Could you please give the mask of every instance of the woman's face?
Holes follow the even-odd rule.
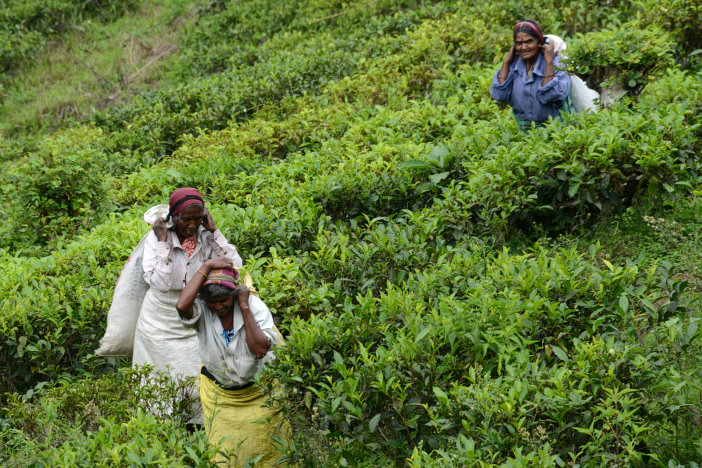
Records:
[[[190,205],[181,212],[175,222],[175,231],[181,241],[190,237],[196,234],[198,229],[202,222],[203,214],[203,205]]]
[[[514,45],[515,43],[515,52],[525,61],[530,62],[536,59],[540,50],[538,42],[536,38],[529,34],[524,32],[518,32],[515,38]]]
[[[205,301],[208,307],[221,319],[227,315],[232,309],[234,298],[234,296],[219,296],[210,298]]]

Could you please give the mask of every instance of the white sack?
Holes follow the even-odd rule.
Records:
[[[597,92],[589,88],[581,78],[574,74],[569,74],[571,79],[571,85],[570,96],[576,112],[592,111],[597,113],[598,107],[596,100],[600,97]],[[564,40],[558,36],[552,35],[545,35],[549,42],[554,44],[554,52],[561,55],[561,60],[567,60],[567,56],[562,53],[566,50],[567,46]]]
[[[567,46],[564,40],[558,36],[550,34],[543,36],[549,40],[549,43],[554,43],[554,50],[555,54],[560,54],[566,50]]]
[[[570,95],[576,111],[579,112],[590,111],[597,112],[598,108],[596,100],[600,98],[599,94],[595,91],[587,87],[584,81],[576,75],[572,74],[570,75],[571,81],[571,88]]]
[[[96,350],[96,354],[102,356],[132,356],[135,330],[143,300],[150,286],[143,280],[143,254],[145,239],[151,232],[150,230],[140,241],[129,257],[115,286],[112,303],[107,318],[107,326],[105,334],[100,341],[100,347]],[[159,218],[164,220],[169,210],[169,205],[156,205],[145,212],[144,219],[147,223],[152,224]]]
[[[157,205],[151,208],[145,212],[144,216],[144,220],[152,226],[157,219],[162,219],[165,221],[169,211],[169,205],[165,204]],[[165,226],[169,229],[175,225],[172,220],[168,220]]]
[[[126,356],[131,357],[133,346],[135,329],[144,297],[150,286],[143,280],[143,254],[146,237],[151,234],[150,230],[141,240],[129,257],[116,284],[110,309],[108,313],[106,332],[100,342],[100,346],[95,353],[100,356]]]

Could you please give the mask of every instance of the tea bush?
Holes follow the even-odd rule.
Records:
[[[121,221],[114,217],[79,240],[62,248],[53,255],[39,259],[16,257],[5,255],[0,263],[2,274],[0,281],[0,329],[2,333],[0,340],[0,367],[2,374],[0,385],[3,391],[23,391],[44,380],[53,380],[62,375],[98,369],[105,364],[95,360],[92,353],[104,331],[105,317],[114,284],[127,257],[147,230],[141,216],[135,216]]]
[[[322,438],[351,465],[381,463],[405,458],[413,451],[445,449],[460,439],[472,440],[481,457],[500,463],[522,450],[542,450],[562,460],[595,460],[603,453],[623,462],[641,462],[647,433],[663,433],[671,421],[662,407],[645,403],[671,387],[657,385],[664,369],[672,370],[677,359],[660,359],[677,349],[677,338],[667,339],[672,321],[696,333],[695,319],[685,318],[690,306],[677,302],[677,284],[665,269],[642,271],[636,266],[616,267],[607,263],[602,270],[571,250],[552,257],[549,251],[524,256],[502,255],[482,261],[477,251],[453,250],[433,269],[414,274],[400,287],[387,286],[381,297],[347,295],[336,315],[313,315],[307,322],[296,322],[273,372],[288,389],[283,405],[300,423],[299,429],[312,438]],[[654,324],[655,343],[640,343],[650,323]],[[685,379],[674,371],[667,375],[677,385]],[[672,301],[660,309],[653,305],[667,296]],[[303,450],[295,454],[302,459],[311,455]],[[311,420],[314,428],[305,430]]]
[[[700,15],[702,15],[702,7],[699,3],[675,0],[671,0],[651,2],[646,0],[640,0],[632,2],[638,12],[644,25],[657,25],[670,33],[675,41],[675,47],[678,54],[678,58],[683,64],[699,70],[700,63],[699,56],[690,55],[702,47],[702,41],[700,33]]]
[[[222,129],[231,121],[244,121],[258,108],[269,102],[316,91],[318,87],[329,81],[350,73],[356,58],[349,51],[353,45],[342,39],[320,38],[305,38],[293,35],[283,38],[288,47],[279,50],[269,61],[234,71],[230,71],[191,83],[183,84],[168,90],[139,96],[130,107],[109,110],[95,116],[94,123],[112,134],[109,147],[114,151],[127,151],[149,152],[158,157],[169,154],[179,146],[181,136],[195,132],[199,129]],[[295,44],[293,51],[288,49],[291,44]]]
[[[219,228],[240,250],[258,291],[272,310],[287,343],[267,372],[285,388],[276,398],[297,434],[286,446],[285,462],[310,466],[538,466],[681,465],[700,458],[700,311],[697,271],[638,254],[673,259],[692,253],[636,246],[614,256],[582,234],[647,206],[686,205],[700,191],[701,77],[673,66],[673,49],[693,52],[677,41],[693,28],[694,6],[680,4],[680,27],[659,7],[641,2],[509,3],[385,0],[365,3],[249,0],[202,2],[170,71],[171,84],[95,114],[81,125],[47,136],[1,142],[3,241],[0,251],[0,388],[5,408],[0,418],[0,462],[4,465],[113,464],[207,466],[214,451],[198,431],[190,435],[182,427],[188,411],[178,409],[166,422],[155,409],[157,399],[175,400],[177,386],[163,382],[167,395],[150,393],[125,361],[95,357],[115,281],[129,253],[148,229],[141,216],[149,206],[165,203],[172,189],[192,185],[202,190]],[[570,115],[527,133],[519,132],[511,114],[497,106],[488,93],[491,77],[510,42],[512,24],[538,10],[545,30],[566,36],[575,63],[592,71],[602,65],[635,82],[636,99],[627,99],[597,113]],[[613,43],[591,55],[587,44],[607,39]],[[694,247],[693,233],[685,241],[670,249]]]
[[[663,30],[653,27],[642,29],[637,22],[628,22],[619,27],[578,35],[567,52],[576,73],[586,79],[589,87],[598,90],[603,87],[619,84],[624,85],[629,92],[636,95],[657,71],[670,67],[674,62],[673,51],[675,46]]]
[[[50,389],[44,386],[22,397],[14,396],[3,410],[0,426],[0,458],[5,466],[113,466],[128,463],[134,465],[152,464],[176,466],[209,466],[216,449],[208,444],[203,430],[190,434],[186,430],[184,421],[163,413],[161,409],[164,401],[172,402],[177,414],[186,415],[191,400],[185,382],[175,382],[163,374],[149,383],[144,383],[149,369],[136,370],[126,367],[111,375],[70,379],[55,383]],[[12,427],[7,424],[8,420],[21,421],[21,425]]]
[[[9,219],[3,228],[3,247],[20,247],[47,244],[57,237],[72,236],[91,227],[93,218],[101,219],[100,212],[104,207],[105,191],[103,178],[104,172],[104,155],[93,141],[100,138],[100,132],[86,128],[57,135],[41,142],[36,151],[16,163],[13,168],[4,175],[5,183],[2,188],[4,205]]]

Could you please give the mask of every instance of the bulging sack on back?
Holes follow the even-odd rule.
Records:
[[[132,356],[135,330],[144,298],[150,286],[143,280],[143,254],[146,237],[152,232],[150,230],[140,241],[129,257],[116,284],[112,303],[108,314],[106,332],[100,342],[100,347],[96,350],[96,354],[102,356]],[[151,225],[159,218],[164,219],[168,212],[169,205],[156,205],[144,213],[144,220]]]
[[[144,298],[150,286],[143,280],[143,254],[146,237],[151,234],[150,230],[141,240],[129,257],[116,284],[110,309],[107,318],[107,325],[105,334],[100,341],[100,347],[96,350],[96,354],[102,356],[132,356],[135,330]]]
[[[569,73],[571,81],[571,88],[569,96],[571,103],[573,107],[568,111],[583,112],[587,111],[598,112],[598,100],[600,97],[597,91],[590,89],[582,79],[573,73]],[[554,44],[554,52],[561,55],[561,60],[567,61],[567,57],[564,53],[568,46],[563,39],[555,35],[545,35],[549,42]]]
[[[597,101],[600,97],[598,92],[589,88],[588,88],[585,82],[580,78],[577,75],[571,74],[571,90],[570,94],[574,107],[577,112],[583,112],[588,111],[597,112],[598,108]]]

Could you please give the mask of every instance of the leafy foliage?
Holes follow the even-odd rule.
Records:
[[[589,87],[597,89],[608,84],[622,83],[637,94],[648,81],[650,76],[658,71],[669,67],[674,63],[673,56],[674,45],[662,30],[652,27],[640,29],[638,22],[628,22],[619,27],[578,35],[573,43],[573,47],[567,50],[577,74],[586,76]]]
[[[8,182],[3,188],[4,198],[13,202],[6,205],[9,221],[2,228],[9,234],[4,236],[5,246],[14,247],[30,244],[44,244],[59,236],[73,235],[81,228],[86,229],[102,207],[105,198],[103,154],[93,142],[100,132],[84,128],[45,140],[36,151],[20,161],[6,177]]]
[[[136,370],[126,367],[111,375],[64,380],[50,389],[41,384],[20,398],[18,394],[12,397],[3,411],[5,419],[0,420],[0,446],[8,457],[4,466],[113,466],[125,464],[125,460],[131,465],[211,466],[211,459],[218,448],[208,444],[203,430],[188,434],[183,421],[173,418],[163,411],[163,402],[169,402],[176,413],[185,416],[193,399],[188,394],[189,382],[176,382],[165,376],[149,377],[149,368]],[[9,420],[21,421],[21,425],[14,427],[7,424]],[[38,446],[42,448],[41,454],[36,451]]]
[[[700,236],[694,208],[689,220],[655,224],[675,253],[646,238],[619,244],[608,223],[657,206],[699,206],[702,80],[689,59],[680,71],[672,61],[692,54],[695,7],[676,2],[561,2],[511,3],[385,0],[364,3],[248,0],[200,2],[196,27],[188,30],[171,72],[172,84],[94,114],[89,120],[48,136],[0,141],[3,226],[0,258],[0,386],[7,404],[0,423],[1,463],[208,465],[213,451],[199,431],[189,436],[181,427],[187,411],[181,408],[167,422],[154,410],[157,401],[175,399],[177,386],[165,383],[168,395],[149,393],[125,362],[99,359],[92,354],[103,331],[112,287],[127,257],[148,228],[141,220],[143,211],[183,185],[200,187],[220,229],[240,249],[258,290],[273,312],[287,342],[267,371],[285,390],[274,397],[298,435],[285,446],[287,463],[311,466],[431,466],[676,465],[700,459],[700,334],[699,273],[688,251]],[[510,43],[511,24],[540,10],[545,31],[566,35],[574,65],[591,79],[633,80],[631,97],[597,113],[571,115],[528,133],[519,132],[510,114],[500,110],[487,93],[495,66]],[[682,12],[679,23],[660,13],[673,5]]]

